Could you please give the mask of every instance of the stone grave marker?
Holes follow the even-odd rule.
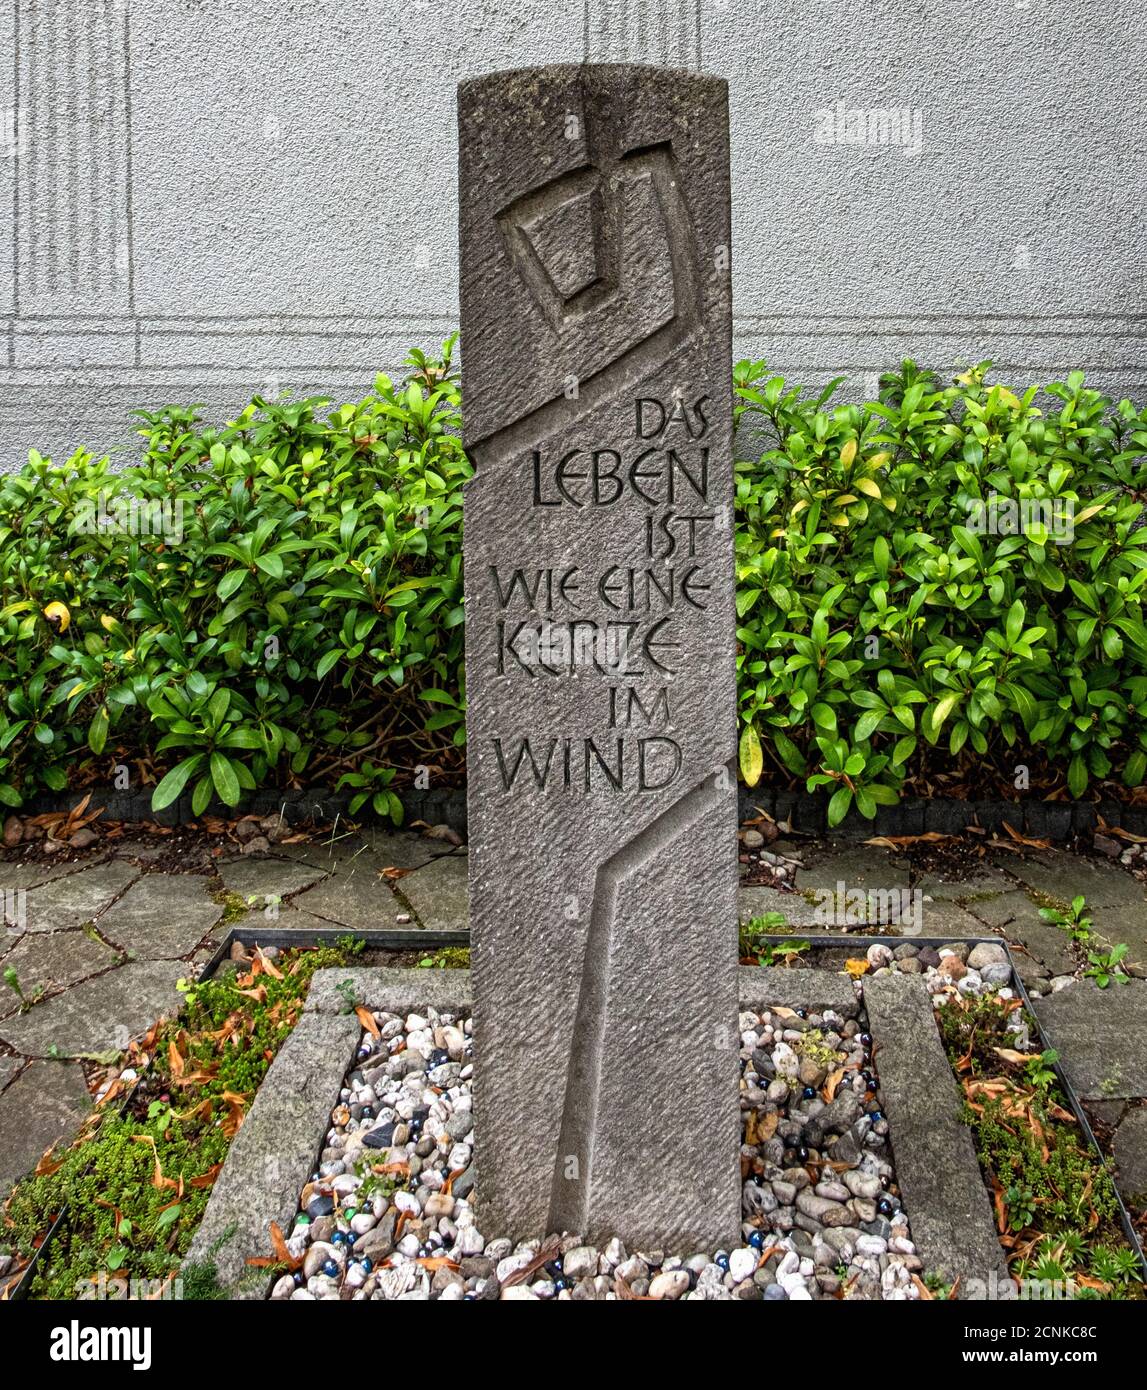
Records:
[[[670,1249],[713,1248],[739,1238],[736,952],[736,730],[727,87],[718,78],[648,66],[584,65],[503,72],[463,82],[459,90],[461,309],[465,441],[477,472],[467,487],[465,523],[469,863],[475,1021],[477,1176],[483,1230],[522,1237],[564,1230]]]

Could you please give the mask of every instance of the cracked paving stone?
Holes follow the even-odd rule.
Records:
[[[143,1034],[159,1017],[173,1017],[182,1006],[183,997],[175,987],[181,972],[177,963],[166,961],[141,961],[128,964],[80,984],[31,1008],[28,1012],[0,1021],[0,1037],[15,1050],[36,1057],[50,1057],[54,1046],[60,1055],[75,1056],[125,1049],[131,1038]]]
[[[284,931],[312,933],[338,931],[340,924],[297,909],[291,905],[284,905],[275,913],[255,909],[233,925],[243,927],[245,933],[258,932],[261,927],[270,932]]]
[[[1063,929],[1041,919],[1039,906],[1020,889],[972,904],[970,909],[989,926],[1001,932],[1009,941],[1020,944],[1053,975],[1073,974],[1077,963],[1068,933]]]
[[[1081,1099],[1102,1101],[1143,1097],[1147,1092],[1147,1030],[1143,1029],[1147,1012],[1147,983],[1135,980],[1101,990],[1090,980],[1080,980],[1057,992],[1033,1001],[1033,1007],[1049,1045],[1058,1051],[1070,1084]]]
[[[422,928],[433,931],[450,930],[467,930],[469,925],[468,857],[463,854],[438,858],[432,863],[399,880],[398,889],[411,905]]]
[[[921,892],[937,901],[956,901],[974,912],[978,900],[992,897],[1015,889],[1015,883],[1000,870],[986,866],[979,866],[964,876],[954,877],[942,872],[924,874],[915,885]]]
[[[293,900],[293,907],[334,924],[362,930],[393,926],[395,915],[405,910],[385,879],[380,877],[381,870],[392,865],[392,860],[378,855],[373,849],[365,848],[339,863],[334,873],[315,886],[300,893]]]
[[[25,1058],[6,1054],[0,1056],[0,1092],[4,1089],[19,1070],[24,1063]]]
[[[1142,886],[1130,873],[1112,864],[1065,852],[1042,852],[1025,859],[1017,857],[1005,866],[1013,876],[1037,891],[1057,900],[1069,903],[1077,894],[1083,894],[1091,908],[1133,905],[1142,908],[1147,904]]]
[[[211,931],[223,914],[223,907],[208,897],[208,879],[200,875],[170,874],[151,874],[140,878],[100,920],[99,927],[101,933],[137,958],[149,960],[176,960],[189,954]]]
[[[739,922],[746,923],[758,917],[774,912],[783,914],[788,925],[811,929],[817,927],[824,931],[824,923],[818,920],[816,906],[799,893],[789,893],[764,885],[742,885],[738,890],[737,901]]]
[[[96,918],[138,875],[138,869],[121,861],[109,861],[51,881],[28,891],[26,901],[26,932],[54,932],[82,925]]]
[[[105,862],[103,857],[76,862],[58,862],[48,859],[33,859],[21,862],[0,860],[0,890],[28,889],[55,881],[65,877],[81,874]]]
[[[940,900],[921,903],[922,935],[929,937],[944,936],[954,938],[978,937],[994,934],[987,932],[982,922],[966,909],[953,901]]]
[[[6,1193],[13,1183],[34,1167],[43,1153],[56,1141],[71,1137],[92,1106],[80,1064],[54,1061],[35,1061],[0,1095],[0,1193]]]
[[[369,841],[374,852],[387,866],[403,868],[418,868],[446,855],[453,853],[456,848],[451,842],[408,832],[395,832],[376,830],[369,832]]]
[[[227,890],[238,894],[246,900],[254,897],[261,900],[257,907],[268,898],[285,898],[313,885],[326,876],[329,871],[306,861],[275,857],[248,856],[218,864],[218,873]]]
[[[41,933],[24,935],[3,958],[3,968],[15,970],[24,993],[28,995],[39,986],[69,986],[115,964],[120,957],[110,947],[79,930],[50,934]]]
[[[843,883],[846,889],[900,889],[909,887],[909,870],[902,862],[898,863],[884,851],[876,847],[852,847],[819,855],[815,863],[803,865],[796,871],[795,884],[798,893],[822,890],[836,891],[838,884]]]

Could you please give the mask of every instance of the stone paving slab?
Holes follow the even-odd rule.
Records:
[[[1042,919],[1039,906],[1022,889],[1014,889],[996,897],[972,903],[971,909],[986,925],[1000,932],[1011,942],[1021,946],[1052,975],[1071,974],[1075,968],[1076,960],[1068,933],[1063,929]]]
[[[264,1297],[269,1275],[245,1264],[248,1257],[272,1255],[270,1223],[288,1231],[295,1215],[300,1192],[312,1172],[333,1105],[358,1044],[362,1026],[353,1014],[311,1012],[303,1017],[283,1045],[267,1073],[230,1150],[183,1265],[214,1262],[219,1282],[233,1299],[249,1300]]]
[[[396,832],[377,829],[367,832],[365,838],[367,843],[380,860],[388,866],[404,868],[418,868],[455,851],[456,847],[452,841],[410,832]]]
[[[411,1008],[426,1005],[442,1010],[469,1010],[471,1006],[470,970],[466,969],[353,967],[320,969],[314,973],[303,1012],[347,1013],[347,1001],[340,987],[349,982],[358,1001],[373,1011],[408,1012]]]
[[[0,968],[15,970],[24,994],[29,996],[36,987],[68,986],[110,967],[120,960],[119,954],[109,946],[79,929],[67,932],[48,934],[40,933],[28,934],[13,940],[11,948],[0,959]],[[8,999],[18,1005],[17,997],[6,990],[0,996],[0,1012],[8,1012]]]
[[[971,911],[953,901],[939,900],[921,903],[921,935],[928,937],[944,937],[954,939],[981,937],[989,933],[983,924]]]
[[[174,986],[179,973],[168,961],[141,961],[128,964],[80,984],[31,1008],[28,1012],[0,1021],[0,1037],[17,1051],[33,1057],[51,1056],[53,1045],[63,1057],[102,1053],[112,1048],[123,1049],[132,1037],[144,1033],[160,1016],[171,1016],[181,1007],[182,997]]]
[[[99,863],[104,862],[106,856],[101,855],[80,861],[56,862],[49,859],[33,859],[21,862],[0,861],[0,890],[30,889],[75,874],[86,872]]]
[[[1134,877],[1118,866],[1086,856],[1050,851],[1037,851],[1029,857],[1013,856],[1004,861],[1002,867],[1016,879],[1041,893],[1065,903],[1083,893],[1091,910],[1126,906],[1144,907],[1144,890]]]
[[[302,933],[328,933],[341,930],[339,924],[298,909],[290,904],[285,904],[278,909],[277,915],[269,915],[262,909],[254,908],[244,917],[232,924],[249,932],[264,928],[268,931],[292,931]]]
[[[15,1081],[0,1093],[0,1196],[5,1195],[10,1187],[35,1165],[48,1146],[62,1139],[68,1139],[79,1127],[92,1105],[80,1064],[54,1061],[33,1061]]]
[[[788,925],[811,931],[816,930],[825,931],[824,923],[818,921],[816,905],[798,893],[790,893],[764,885],[742,885],[738,891],[738,918],[740,923],[746,923],[758,917],[775,912],[782,913]]]
[[[135,957],[150,960],[174,960],[188,956],[212,930],[223,914],[223,907],[208,896],[208,880],[202,875],[168,875],[153,873],[141,877],[99,920],[100,933]]]
[[[1147,1096],[1147,983],[1135,979],[1122,986],[1112,984],[1102,991],[1091,980],[1080,980],[1052,994],[1033,1000],[1033,1007],[1050,1046],[1060,1053],[1061,1063],[1079,1099],[1103,1101]]]
[[[4,1089],[24,1064],[25,1058],[5,1054],[0,1056],[0,1092]]]
[[[960,1278],[959,1297],[986,1297],[992,1278],[1007,1284],[1006,1267],[970,1131],[960,1120],[961,1096],[939,1036],[927,988],[920,977],[894,972],[865,980],[864,993],[883,1108],[889,1121],[897,1178],[909,1219],[912,1237],[927,1272],[941,1273],[948,1283]]]
[[[907,888],[910,883],[910,872],[907,863],[877,846],[818,846],[808,850],[802,857],[804,865],[796,870],[795,887],[799,893],[821,890],[835,891],[841,881],[850,889],[892,889]]]
[[[974,910],[977,900],[1013,890],[1016,883],[997,866],[979,865],[965,877],[956,877],[944,872],[925,871],[916,880],[914,886],[937,902],[944,901],[958,902]]]
[[[217,863],[218,872],[227,891],[238,894],[246,900],[255,897],[263,901],[269,898],[284,899],[317,883],[325,877],[328,871],[304,860],[280,857],[277,852],[273,855],[251,855]]]
[[[859,1012],[859,1002],[850,978],[842,973],[820,969],[738,966],[739,1005],[743,1008],[761,1009],[770,1006],[805,1007],[811,1010],[831,1009],[845,1017],[853,1017]]]
[[[402,878],[397,884],[397,890],[410,904],[421,926],[429,931],[455,930],[469,925],[468,874],[468,856],[455,854],[440,857],[430,864]]]
[[[139,874],[139,870],[131,864],[115,860],[60,877],[28,891],[26,903],[26,930],[33,932],[48,932],[65,930],[82,925],[96,918]]]
[[[394,926],[396,916],[404,914],[406,910],[385,879],[380,877],[381,870],[391,865],[391,860],[370,848],[364,848],[340,865],[338,872],[299,894],[292,901],[296,909],[310,913],[331,923],[357,930],[368,930]]]
[[[1112,1146],[1116,1167],[1116,1183],[1125,1200],[1137,1206],[1147,1205],[1147,1107],[1140,1106],[1129,1111],[1116,1132]]]

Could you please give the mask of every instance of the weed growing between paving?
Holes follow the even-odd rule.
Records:
[[[1094,1153],[1069,1108],[1052,1069],[1055,1052],[1016,1049],[1017,1034],[1009,1027],[1021,1001],[983,995],[951,998],[935,1011],[944,1044],[965,1096],[965,1121],[973,1132],[977,1153],[993,1199],[998,1233],[1012,1274],[1017,1280],[1039,1280],[1066,1286],[1074,1298],[1135,1299],[1143,1295],[1138,1259],[1119,1226],[1116,1192],[1108,1168]],[[1023,1018],[1026,1036],[1037,1036],[1035,1021]]]
[[[770,912],[753,918],[749,922],[740,924],[738,939],[738,956],[741,964],[766,967],[791,965],[800,954],[811,949],[811,943],[803,940],[794,939],[777,944],[769,943],[767,937],[792,931],[783,914],[778,912]]]
[[[95,1290],[147,1280],[149,1289],[168,1293],[199,1222],[229,1147],[275,1055],[297,1022],[314,970],[350,964],[362,943],[341,941],[332,947],[290,950],[274,962],[257,953],[244,973],[184,986],[186,1004],[179,1018],[157,1025],[123,1060],[145,1076],[120,1113],[127,1084],[115,1080],[70,1149],[44,1157],[33,1175],[18,1185],[5,1206],[4,1238],[25,1260],[31,1257],[55,1216],[66,1207],[69,1213],[33,1283],[32,1297],[58,1300],[98,1296]]]

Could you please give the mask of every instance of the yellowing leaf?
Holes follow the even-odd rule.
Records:
[[[1024,1064],[1030,1061],[1037,1060],[1041,1054],[1037,1053],[1022,1053],[1010,1048],[996,1047],[992,1050],[1005,1061],[1012,1064]]]
[[[42,611],[44,616],[53,627],[60,633],[65,632],[70,624],[71,618],[70,612],[67,606],[61,602],[50,602]]]
[[[756,785],[760,778],[763,770],[763,754],[759,736],[754,726],[749,723],[742,732],[739,747],[739,762],[741,771],[747,785],[751,787]]]
[[[850,466],[855,458],[857,451],[857,440],[854,438],[847,441],[841,450],[840,457],[842,465],[846,468]]]
[[[856,478],[853,485],[861,492],[871,497],[879,499],[881,495],[880,487],[872,478]]]
[[[845,961],[844,968],[847,973],[853,978],[858,978],[867,973],[870,967],[869,962],[865,959],[851,958]]]

